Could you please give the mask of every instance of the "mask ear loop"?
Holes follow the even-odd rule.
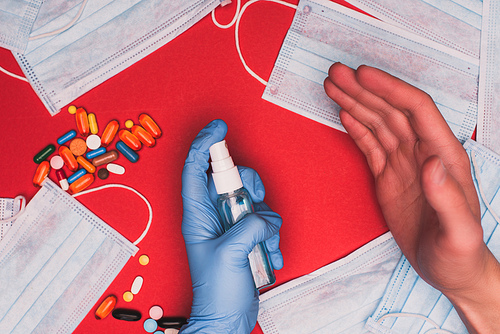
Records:
[[[439,325],[429,318],[419,314],[405,313],[390,313],[383,316],[377,320],[378,325],[379,324],[384,320],[391,317],[405,317],[421,319],[425,321],[430,323],[433,327],[436,327],[425,332],[425,334],[453,334],[452,332],[445,330],[441,329]]]
[[[7,223],[12,221],[16,219],[25,211],[26,201],[25,197],[21,195],[14,197],[14,203],[16,200],[20,200],[21,201],[20,206],[20,210],[13,216],[12,217],[1,220],[0,219],[0,223]]]
[[[137,246],[144,238],[147,234],[151,226],[153,214],[152,207],[148,200],[143,195],[133,188],[125,185],[119,184],[108,184],[102,186],[82,191],[78,193],[73,195],[73,197],[77,197],[81,195],[90,193],[107,188],[121,188],[129,190],[133,192],[141,198],[146,204],[149,212],[149,216],[147,224],[144,230],[137,240],[132,243]]]

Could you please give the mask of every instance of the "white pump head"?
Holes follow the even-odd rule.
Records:
[[[212,174],[216,190],[218,194],[228,193],[243,187],[241,179],[237,168],[234,164],[227,147],[225,140],[214,144],[210,148],[211,163],[213,172]]]

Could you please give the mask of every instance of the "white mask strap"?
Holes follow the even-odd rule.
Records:
[[[20,200],[20,210],[13,216],[12,217],[1,220],[0,219],[0,223],[6,223],[12,221],[16,219],[24,212],[26,204],[26,200],[24,196],[20,195],[14,198],[14,203],[16,200]]]

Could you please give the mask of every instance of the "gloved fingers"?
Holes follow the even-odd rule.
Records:
[[[283,256],[279,247],[280,237],[279,232],[273,236],[265,241],[266,247],[268,251],[270,259],[272,263],[274,269],[279,270],[283,268]]]
[[[262,201],[263,202],[254,203],[253,207],[255,212],[266,211],[273,211],[266,203]]]

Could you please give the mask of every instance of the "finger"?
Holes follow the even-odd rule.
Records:
[[[283,261],[283,256],[279,247],[280,237],[279,232],[273,236],[265,241],[266,247],[268,251],[270,259],[274,269],[278,270],[282,269],[284,264]]]
[[[345,129],[365,156],[370,169],[375,178],[384,170],[387,159],[387,153],[371,131],[345,111],[341,110],[339,115]]]

